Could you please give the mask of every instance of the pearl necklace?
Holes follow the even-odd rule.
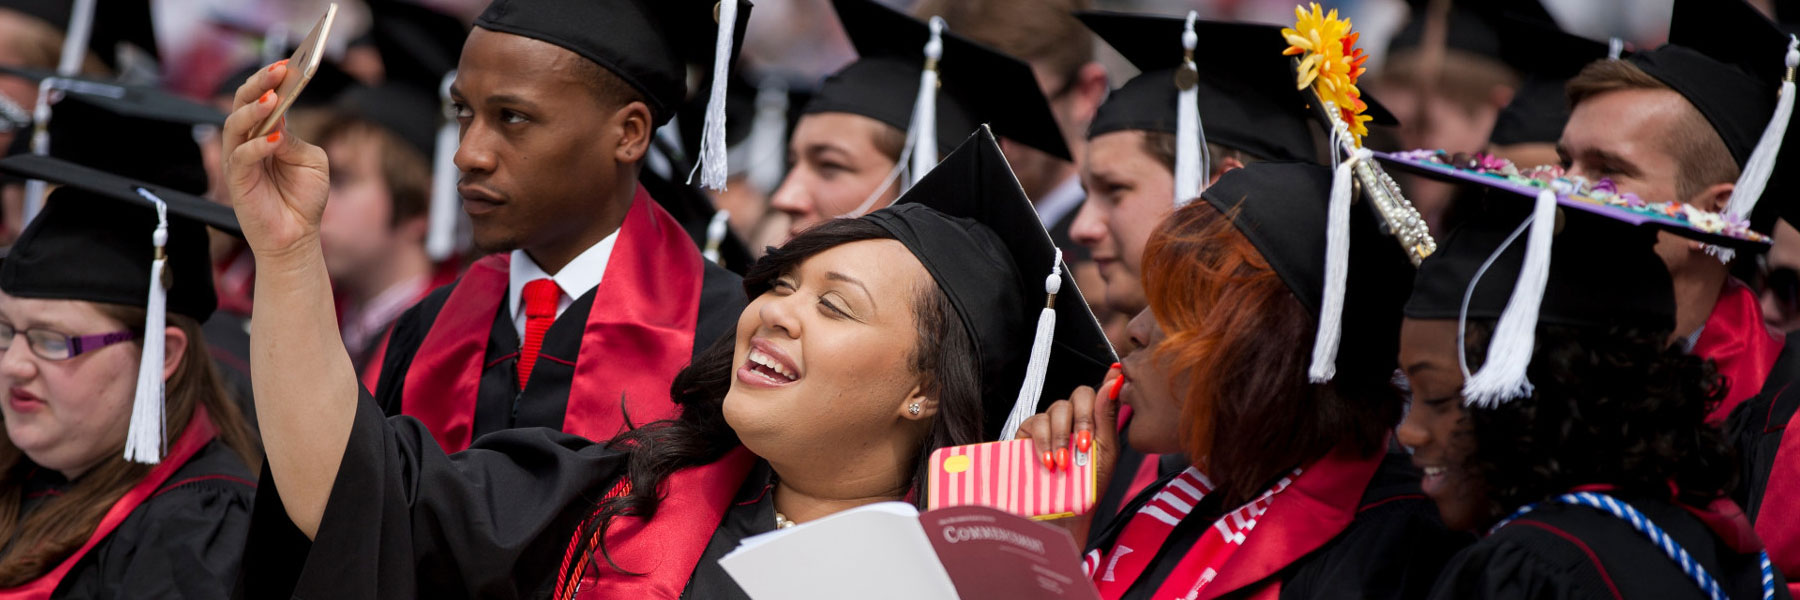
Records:
[[[776,529],[783,529],[793,527],[797,524],[778,511],[775,513]]]

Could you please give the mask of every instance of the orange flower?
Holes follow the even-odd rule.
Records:
[[[1361,115],[1368,107],[1360,98],[1360,91],[1356,85],[1357,80],[1367,69],[1363,66],[1368,57],[1356,44],[1360,35],[1350,31],[1352,25],[1348,19],[1339,19],[1335,8],[1326,14],[1318,3],[1310,3],[1310,11],[1297,5],[1295,27],[1282,29],[1282,34],[1289,45],[1282,53],[1287,56],[1302,55],[1297,74],[1297,88],[1313,87],[1320,99],[1337,106],[1345,123],[1353,135],[1353,143],[1360,148],[1362,138],[1367,132],[1365,123],[1372,118]]]

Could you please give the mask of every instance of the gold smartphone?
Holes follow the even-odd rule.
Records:
[[[259,137],[267,135],[277,127],[285,113],[293,104],[298,95],[317,71],[325,53],[325,49],[338,7],[336,3],[331,3],[325,14],[305,38],[287,62],[287,73],[277,89],[278,105],[258,127],[253,136]]]

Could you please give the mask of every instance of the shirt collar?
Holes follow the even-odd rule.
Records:
[[[522,250],[512,250],[509,272],[509,290],[508,303],[515,317],[523,313],[520,298],[525,284],[536,279],[549,278],[556,283],[567,299],[579,298],[599,285],[602,279],[618,234],[616,230],[578,255],[554,275],[548,274]]]

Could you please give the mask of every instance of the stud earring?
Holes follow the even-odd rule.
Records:
[[[909,413],[916,416],[920,414],[922,410],[920,403],[915,402],[909,406]]]

